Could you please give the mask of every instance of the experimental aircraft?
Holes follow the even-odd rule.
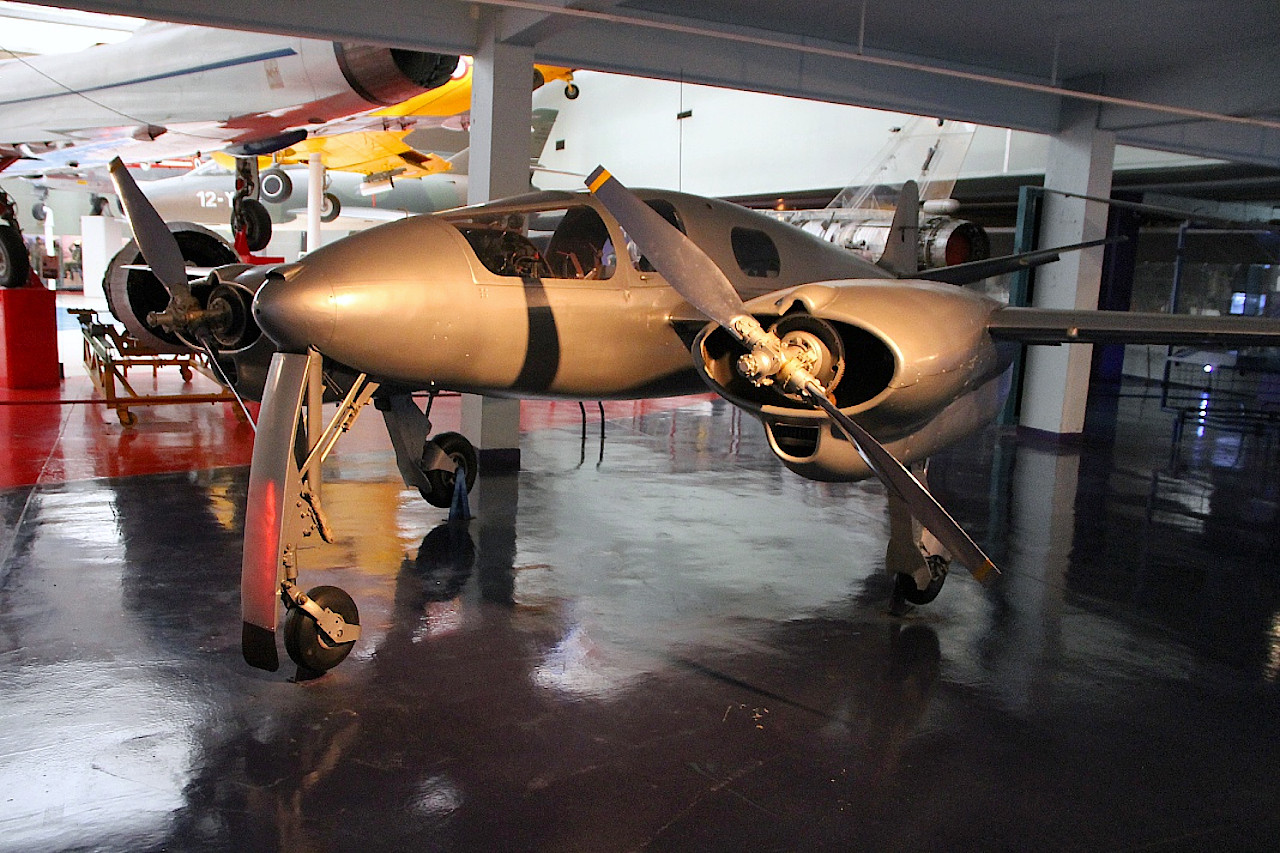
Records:
[[[955,217],[960,205],[950,195],[975,134],[975,125],[954,121],[914,117],[891,131],[888,142],[857,176],[822,209],[773,210],[770,214],[863,256],[873,263],[879,261],[891,239],[891,225],[900,188],[909,180],[916,182],[921,196],[918,251],[921,270],[987,259],[990,255],[990,239],[984,228],[975,222]]]
[[[876,476],[886,485],[892,511],[914,516],[909,545],[886,554],[897,598],[922,605],[938,594],[953,558],[983,582],[997,575],[993,562],[927,491],[921,466],[931,454],[982,426],[997,413],[1010,347],[1021,343],[1106,342],[1280,343],[1280,321],[1013,308],[955,284],[959,267],[930,270],[906,280],[799,229],[723,201],[664,191],[630,192],[601,168],[588,178],[589,193],[545,192],[387,223],[324,246],[296,263],[258,268],[233,263],[202,274],[186,267],[188,252],[148,203],[122,164],[111,169],[161,300],[147,324],[224,365],[228,381],[261,397],[247,498],[241,589],[244,658],[254,667],[275,671],[279,665],[276,635],[282,603],[285,649],[302,670],[321,673],[342,662],[360,636],[358,607],[342,589],[326,585],[303,591],[299,561],[305,536],[333,537],[319,495],[321,463],[370,400],[384,416],[404,483],[441,507],[474,483],[477,454],[456,432],[431,436],[430,401],[443,389],[497,396],[602,399],[657,397],[711,389],[762,421],[770,448],[787,468],[809,479],[846,482]],[[898,257],[915,256],[916,207],[902,203],[896,220]],[[327,423],[321,413],[326,395],[339,401]],[[248,364],[268,360],[265,373],[252,380]],[[412,397],[427,394],[426,412]]]

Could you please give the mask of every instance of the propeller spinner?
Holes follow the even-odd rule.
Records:
[[[722,270],[697,245],[627,189],[601,166],[585,180],[589,189],[623,227],[669,284],[688,302],[740,341],[747,350],[738,363],[739,372],[757,386],[773,386],[785,394],[804,397],[823,410],[844,434],[877,477],[910,507],[912,514],[980,581],[986,581],[999,573],[991,560],[909,470],[869,433],[841,411],[829,398],[829,390],[818,377],[824,377],[833,388],[841,373],[831,349],[814,345],[803,336],[779,336],[766,329],[753,317]]]

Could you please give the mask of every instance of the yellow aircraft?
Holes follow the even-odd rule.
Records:
[[[458,129],[464,129],[470,108],[473,61],[470,56],[462,56],[450,80],[436,89],[389,107],[362,115],[359,119],[366,129],[334,133],[320,133],[275,154],[275,161],[280,164],[306,163],[316,153],[323,154],[326,167],[333,170],[400,178],[415,178],[450,169],[450,162],[438,155],[420,153],[403,141],[409,132],[421,126],[441,123],[433,120],[460,118]],[[572,69],[551,66],[535,65],[532,89],[554,80],[566,80],[566,96],[576,97],[577,87],[572,83]],[[384,119],[381,129],[367,129],[371,120]]]
[[[251,159],[215,153],[214,158],[237,173],[237,187],[244,187],[233,203],[233,229],[244,232],[251,252],[265,247],[271,236],[270,216],[255,196],[277,203],[287,200],[292,192],[292,182],[283,170],[271,166],[307,163],[317,154],[322,154],[327,169],[365,175],[367,184],[390,187],[395,178],[417,178],[451,169],[451,162],[436,154],[419,152],[404,140],[416,128],[445,125],[457,118],[457,130],[465,129],[470,108],[473,61],[470,56],[461,56],[449,80],[424,97],[416,97],[385,108],[331,122],[299,142],[256,160],[256,170]],[[566,97],[576,98],[579,90],[573,82],[572,69],[535,64],[532,85],[533,90],[553,80],[566,81]]]
[[[451,117],[466,114],[470,108],[473,61],[471,56],[462,56],[449,81],[434,89],[390,107],[372,112],[374,116],[396,117],[417,116]],[[545,65],[535,65],[532,88],[536,89],[554,80],[566,81],[565,96],[572,100],[577,97],[578,89],[574,83],[572,69]]]

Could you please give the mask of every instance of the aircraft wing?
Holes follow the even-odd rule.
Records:
[[[372,115],[382,117],[449,117],[468,113],[471,107],[472,62],[470,57],[463,57],[458,70],[450,81],[437,88],[413,97],[401,103],[375,111]],[[542,65],[534,65],[533,90],[553,80],[572,81],[572,69]]]
[[[1212,316],[1090,310],[1064,310],[1023,307],[1005,307],[993,311],[987,327],[994,338],[1031,344],[1092,343],[1118,343],[1223,346],[1280,346],[1280,319],[1228,316]]]
[[[0,60],[0,162],[19,156],[39,161],[39,170],[69,165],[102,165],[117,155],[131,161],[149,161],[252,142],[268,152],[288,144],[288,136],[382,105],[393,104],[446,83],[458,62],[457,56],[411,52],[407,55],[386,48],[171,24],[151,24],[118,43],[95,46],[79,52]]]
[[[311,155],[317,153],[323,154],[326,167],[333,170],[371,175],[384,173],[404,178],[415,178],[452,169],[450,162],[436,154],[419,152],[403,141],[411,130],[367,131],[309,138],[279,152],[278,161],[284,163],[300,163],[308,161]]]

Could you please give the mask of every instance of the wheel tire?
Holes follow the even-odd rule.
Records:
[[[47,215],[47,210],[45,204],[42,202],[35,202],[31,209],[32,218],[37,222],[43,223]]]
[[[28,283],[31,271],[30,260],[20,233],[17,229],[6,223],[0,223],[0,287],[22,287]]]
[[[576,84],[570,83],[565,86],[564,93],[565,97],[570,100],[574,100],[578,98],[580,94],[580,89]]]
[[[284,623],[284,638],[288,656],[300,667],[311,672],[322,673],[335,667],[345,659],[354,646],[354,641],[333,645],[326,639],[313,619],[299,608],[289,608]],[[307,596],[320,606],[340,615],[348,624],[359,625],[358,610],[353,600],[343,589],[322,584],[308,591]]]
[[[259,180],[259,195],[263,201],[271,203],[281,203],[290,198],[293,190],[292,180],[284,170],[277,168],[272,168],[261,173]]]
[[[904,601],[914,605],[927,605],[936,599],[946,580],[946,574],[934,578],[924,590],[920,590],[912,576],[904,573],[896,573],[894,582],[893,597],[894,602]]]
[[[247,198],[242,200],[239,214],[232,223],[234,231],[244,231],[249,251],[256,252],[265,249],[271,239],[272,233],[272,224],[269,212],[262,203],[254,199]]]
[[[325,223],[331,222],[339,216],[341,211],[341,203],[339,199],[331,193],[324,193],[322,199],[320,220]]]
[[[461,465],[464,469],[466,488],[469,494],[475,484],[478,459],[474,446],[460,433],[447,432],[428,440],[428,444],[434,443],[457,465]],[[454,472],[429,469],[422,463],[423,470],[430,487],[419,489],[421,495],[430,505],[441,508],[450,508],[456,484],[456,476]]]

